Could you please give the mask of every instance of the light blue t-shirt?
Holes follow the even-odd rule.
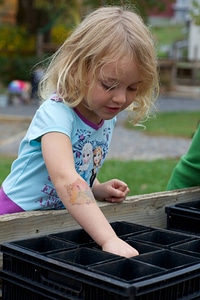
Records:
[[[52,183],[44,162],[41,149],[41,136],[49,132],[59,132],[67,135],[70,139],[72,144],[76,171],[81,175],[91,188],[95,178],[106,157],[111,139],[112,134],[116,120],[116,118],[109,120],[103,121],[98,125],[89,122],[80,115],[77,110],[69,107],[61,101],[57,100],[55,94],[40,106],[35,115],[25,136],[20,145],[19,149],[18,158],[13,162],[10,173],[3,183],[3,189],[5,193],[10,199],[24,210],[55,209],[60,209],[64,207]],[[57,154],[54,152],[55,158]]]

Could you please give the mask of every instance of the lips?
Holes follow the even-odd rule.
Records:
[[[118,112],[122,109],[119,107],[106,107],[107,110],[111,112]]]

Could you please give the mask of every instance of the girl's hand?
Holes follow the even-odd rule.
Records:
[[[119,203],[125,200],[126,197],[130,190],[129,189],[126,183],[120,180],[116,179],[112,179],[112,180],[103,183],[99,183],[97,180],[95,183],[93,190],[94,195],[97,200],[105,200],[109,202],[115,203]]]
[[[134,248],[132,247],[124,241],[119,238],[116,235],[116,237],[109,240],[103,245],[102,246],[102,250],[118,255],[122,256],[127,258],[139,255],[138,251]]]

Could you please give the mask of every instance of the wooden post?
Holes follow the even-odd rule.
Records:
[[[36,54],[39,58],[40,57],[44,54],[43,53],[44,37],[42,33],[38,33],[36,37]]]

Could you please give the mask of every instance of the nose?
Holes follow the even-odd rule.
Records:
[[[118,104],[124,104],[126,101],[126,92],[123,90],[117,90],[115,94],[114,94],[112,99],[113,101],[114,102]]]

